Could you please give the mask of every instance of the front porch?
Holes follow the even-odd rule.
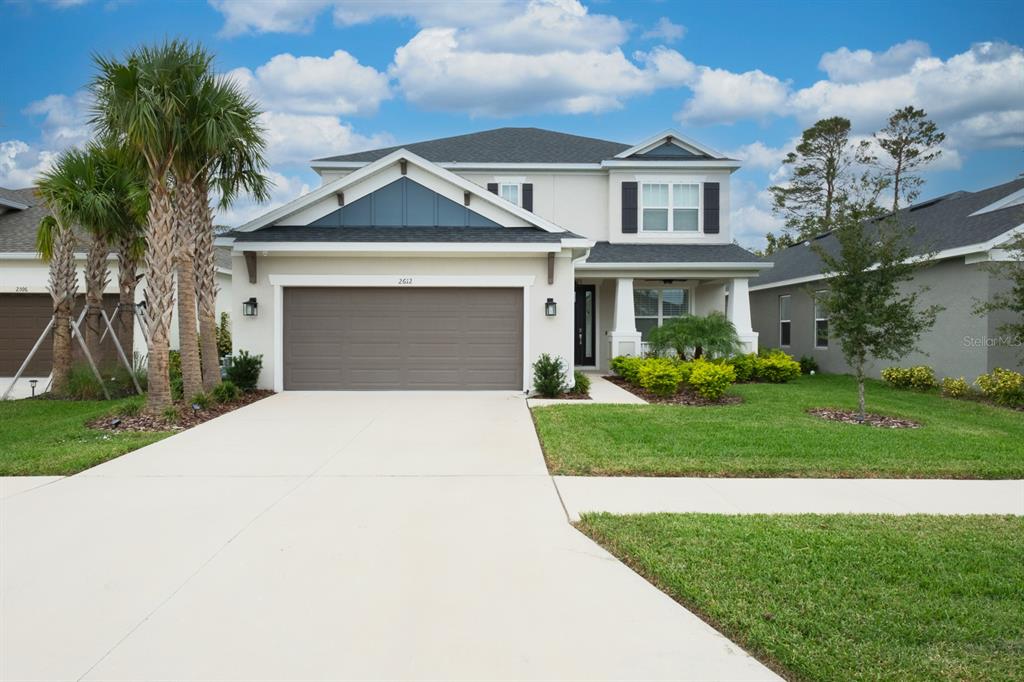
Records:
[[[574,329],[575,367],[608,370],[610,359],[620,355],[643,355],[648,351],[647,334],[667,320],[686,315],[706,315],[714,311],[722,312],[733,322],[746,352],[757,352],[759,335],[752,330],[747,278],[689,277],[684,272],[656,279],[642,273],[633,273],[634,276],[590,277],[584,272],[577,272],[575,283]]]

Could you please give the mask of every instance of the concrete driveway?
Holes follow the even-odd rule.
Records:
[[[1,674],[4,680],[647,679],[776,679],[771,672],[571,528],[541,456],[524,399],[508,393],[286,393],[270,398],[81,474],[9,496],[0,506]]]

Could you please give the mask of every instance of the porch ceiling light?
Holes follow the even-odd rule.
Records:
[[[545,304],[545,315],[551,317],[555,316],[557,312],[557,305],[553,298],[548,298]]]
[[[258,312],[258,305],[256,297],[252,297],[243,302],[243,315],[249,317],[257,316]]]

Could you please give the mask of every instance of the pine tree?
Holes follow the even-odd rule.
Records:
[[[939,146],[945,139],[945,134],[939,131],[935,123],[929,120],[924,110],[908,106],[894,112],[883,129],[873,135],[873,141],[883,153],[876,157],[870,140],[863,142],[858,151],[858,161],[875,168],[874,177],[881,187],[889,188],[893,192],[892,212],[897,211],[901,205],[909,205],[918,197],[924,181],[919,172],[942,155]]]

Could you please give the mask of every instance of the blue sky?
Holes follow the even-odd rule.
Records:
[[[318,183],[305,162],[312,157],[509,125],[536,126],[633,143],[669,127],[743,159],[745,167],[734,176],[733,221],[741,243],[755,247],[779,222],[771,213],[765,188],[783,176],[778,163],[803,128],[823,116],[838,114],[850,117],[857,135],[871,134],[892,110],[909,103],[926,108],[949,136],[942,160],[927,174],[926,195],[982,187],[1011,179],[1024,170],[1024,2],[729,3],[502,0],[460,3],[311,0],[307,2],[152,2],[65,0],[54,2],[5,2],[0,5],[0,24],[5,28],[0,60],[0,186],[25,187],[59,150],[87,139],[85,86],[92,73],[91,54],[118,54],[136,44],[180,36],[200,41],[217,55],[218,68],[243,83],[264,106],[275,189],[273,203],[282,203]],[[243,201],[220,218],[234,224],[267,209]]]

